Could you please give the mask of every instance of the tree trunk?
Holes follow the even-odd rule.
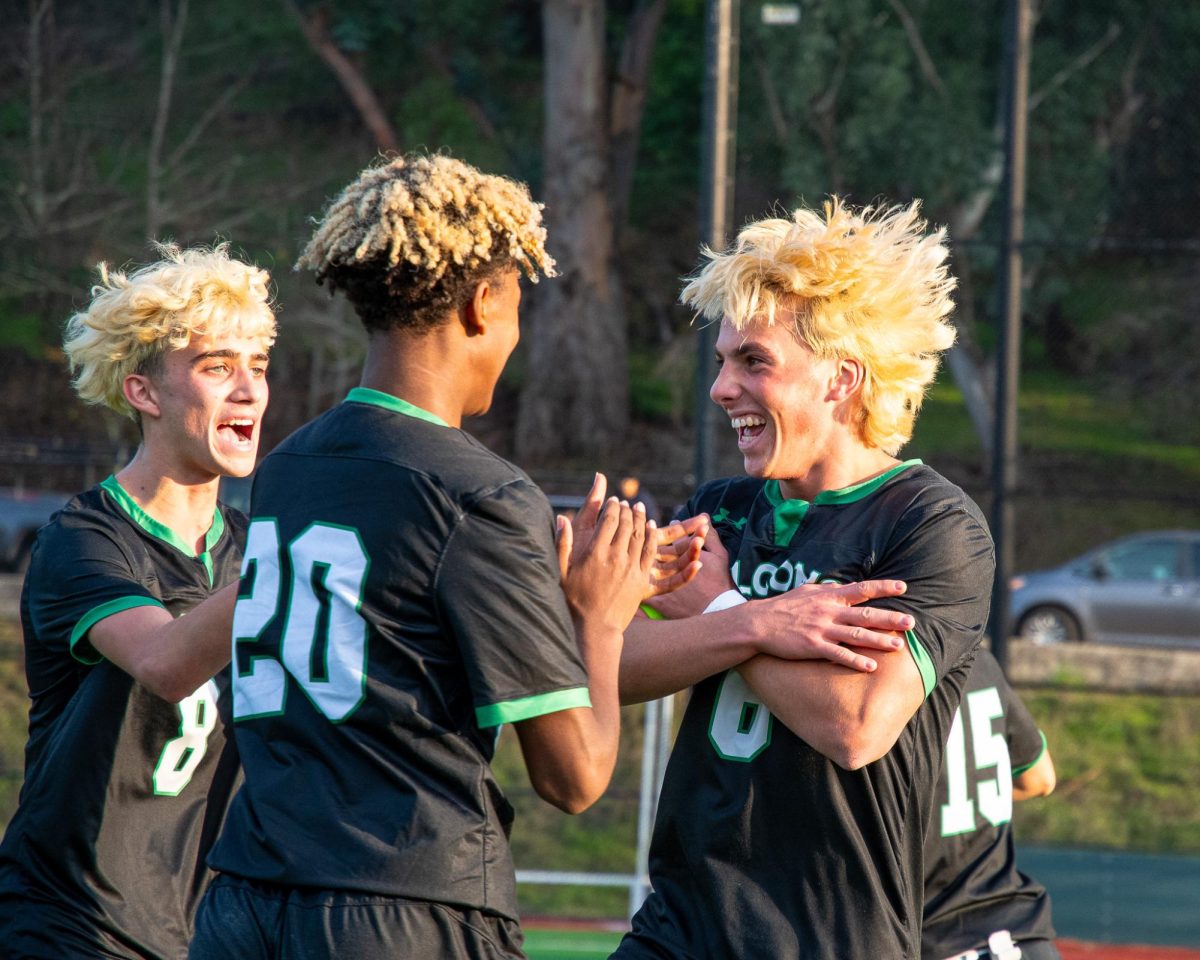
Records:
[[[545,0],[543,7],[545,54],[545,199],[549,249],[558,262],[559,277],[541,285],[528,310],[529,377],[520,399],[516,438],[517,457],[526,464],[564,456],[596,459],[615,448],[628,428],[627,339],[614,253],[613,218],[609,189],[609,144],[604,61],[604,6],[602,0]]]
[[[627,225],[651,63],[658,32],[666,7],[666,0],[640,0],[630,19],[613,85],[610,132],[612,138],[613,210],[615,230],[619,236]]]

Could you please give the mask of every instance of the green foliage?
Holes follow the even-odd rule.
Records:
[[[631,351],[629,359],[630,369],[631,404],[635,417],[649,421],[667,421],[673,418],[678,421],[681,399],[677,381],[662,370],[658,354],[645,351]]]
[[[1058,774],[1058,789],[1049,797],[1016,805],[1015,826],[1022,841],[1075,846],[1091,846],[1168,853],[1194,853],[1200,850],[1200,810],[1195,803],[1200,784],[1200,698],[1117,695],[1071,690],[1040,690],[1024,693],[1024,699],[1046,734]]]
[[[28,701],[25,679],[20,666],[21,632],[17,621],[0,618],[0,825],[6,824],[15,809],[23,776],[24,758],[24,746],[27,734]]]
[[[0,301],[0,349],[7,347],[17,347],[31,356],[38,356],[43,350],[43,334],[41,318],[27,314],[10,313],[5,310],[3,301]]]

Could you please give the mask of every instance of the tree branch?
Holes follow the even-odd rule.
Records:
[[[931,86],[943,100],[947,97],[947,91],[922,39],[918,25],[901,0],[889,0],[889,4],[899,19],[922,72]]]
[[[156,238],[162,224],[161,182],[162,178],[162,154],[170,112],[175,80],[187,17],[189,0],[180,0],[177,9],[172,16],[171,0],[161,0],[160,9],[164,46],[158,99],[148,151],[146,199],[146,231],[148,238]]]
[[[1123,30],[1116,22],[1112,22],[1104,36],[1094,44],[1054,74],[1046,84],[1036,92],[1030,95],[1028,102],[1028,111],[1031,115],[1047,97],[1065,84],[1067,80],[1097,59],[1117,38]]]
[[[385,153],[398,153],[400,149],[399,140],[383,107],[362,71],[335,43],[329,30],[327,9],[324,4],[316,6],[310,15],[305,15],[293,0],[281,0],[299,25],[310,47],[334,74],[372,135],[379,150]]]

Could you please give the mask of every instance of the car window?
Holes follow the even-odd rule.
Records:
[[[1115,546],[1105,554],[1104,565],[1107,573],[1113,578],[1136,580],[1152,580],[1159,581],[1180,578],[1180,555],[1179,544],[1172,540],[1143,540],[1137,542]]]

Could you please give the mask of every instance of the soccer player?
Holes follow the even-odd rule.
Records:
[[[267,354],[276,330],[265,271],[231,258],[224,244],[212,249],[161,246],[162,260],[128,273],[102,271],[89,306],[68,321],[64,346],[79,397],[136,419],[142,440],[130,464],[69,502],[39,533],[24,584],[21,607],[31,704],[24,785],[0,849],[0,952],[5,958],[175,960],[185,957],[197,905],[210,874],[203,862],[237,781],[237,760],[223,728],[228,709],[229,632],[246,519],[217,501],[219,477],[252,472],[267,398]]]
[[[981,648],[968,676],[960,709],[954,715],[935,795],[937,799],[925,845],[925,902],[921,960],[973,960],[990,957],[999,960],[1058,960],[1049,896],[1043,886],[1017,869],[1011,821],[1013,801],[1049,795],[1057,784],[1054,767],[1044,736],[990,652]]]
[[[650,855],[652,891],[614,956],[851,960],[919,957],[922,914],[922,847],[941,755],[970,662],[986,624],[994,565],[993,544],[979,509],[960,489],[917,460],[898,460],[942,351],[954,340],[943,234],[927,232],[916,205],[897,210],[854,210],[833,199],[822,209],[747,224],[729,251],[705,253],[708,261],[683,290],[683,300],[720,326],[715,348],[720,370],[709,394],[729,418],[748,475],[708,482],[686,503],[685,513],[710,515],[716,535],[708,538],[704,567],[695,582],[655,604],[667,621],[636,620],[626,635],[621,668],[622,699],[637,702],[693,687],[665,777]],[[827,608],[846,663],[800,657],[811,619]],[[867,577],[896,582],[896,591],[859,610],[871,618],[851,627],[836,606]],[[875,631],[904,631],[866,670],[853,647]]]
[[[642,511],[593,491],[574,530],[559,520],[559,541],[548,501],[526,475],[461,430],[462,418],[487,411],[499,376],[519,337],[520,276],[553,275],[539,209],[524,186],[444,156],[414,156],[367,169],[332,203],[299,261],[351,301],[370,336],[361,384],[339,406],[297,431],[266,458],[256,474],[242,588],[233,625],[235,734],[246,777],[209,862],[220,872],[201,905],[191,956],[199,960],[293,957],[522,957],[514,874],[507,838],[513,814],[489,767],[501,723],[514,723],[533,786],[544,799],[569,812],[582,811],[602,793],[614,768],[619,732],[617,677],[622,634],[646,592],[659,538]]]

